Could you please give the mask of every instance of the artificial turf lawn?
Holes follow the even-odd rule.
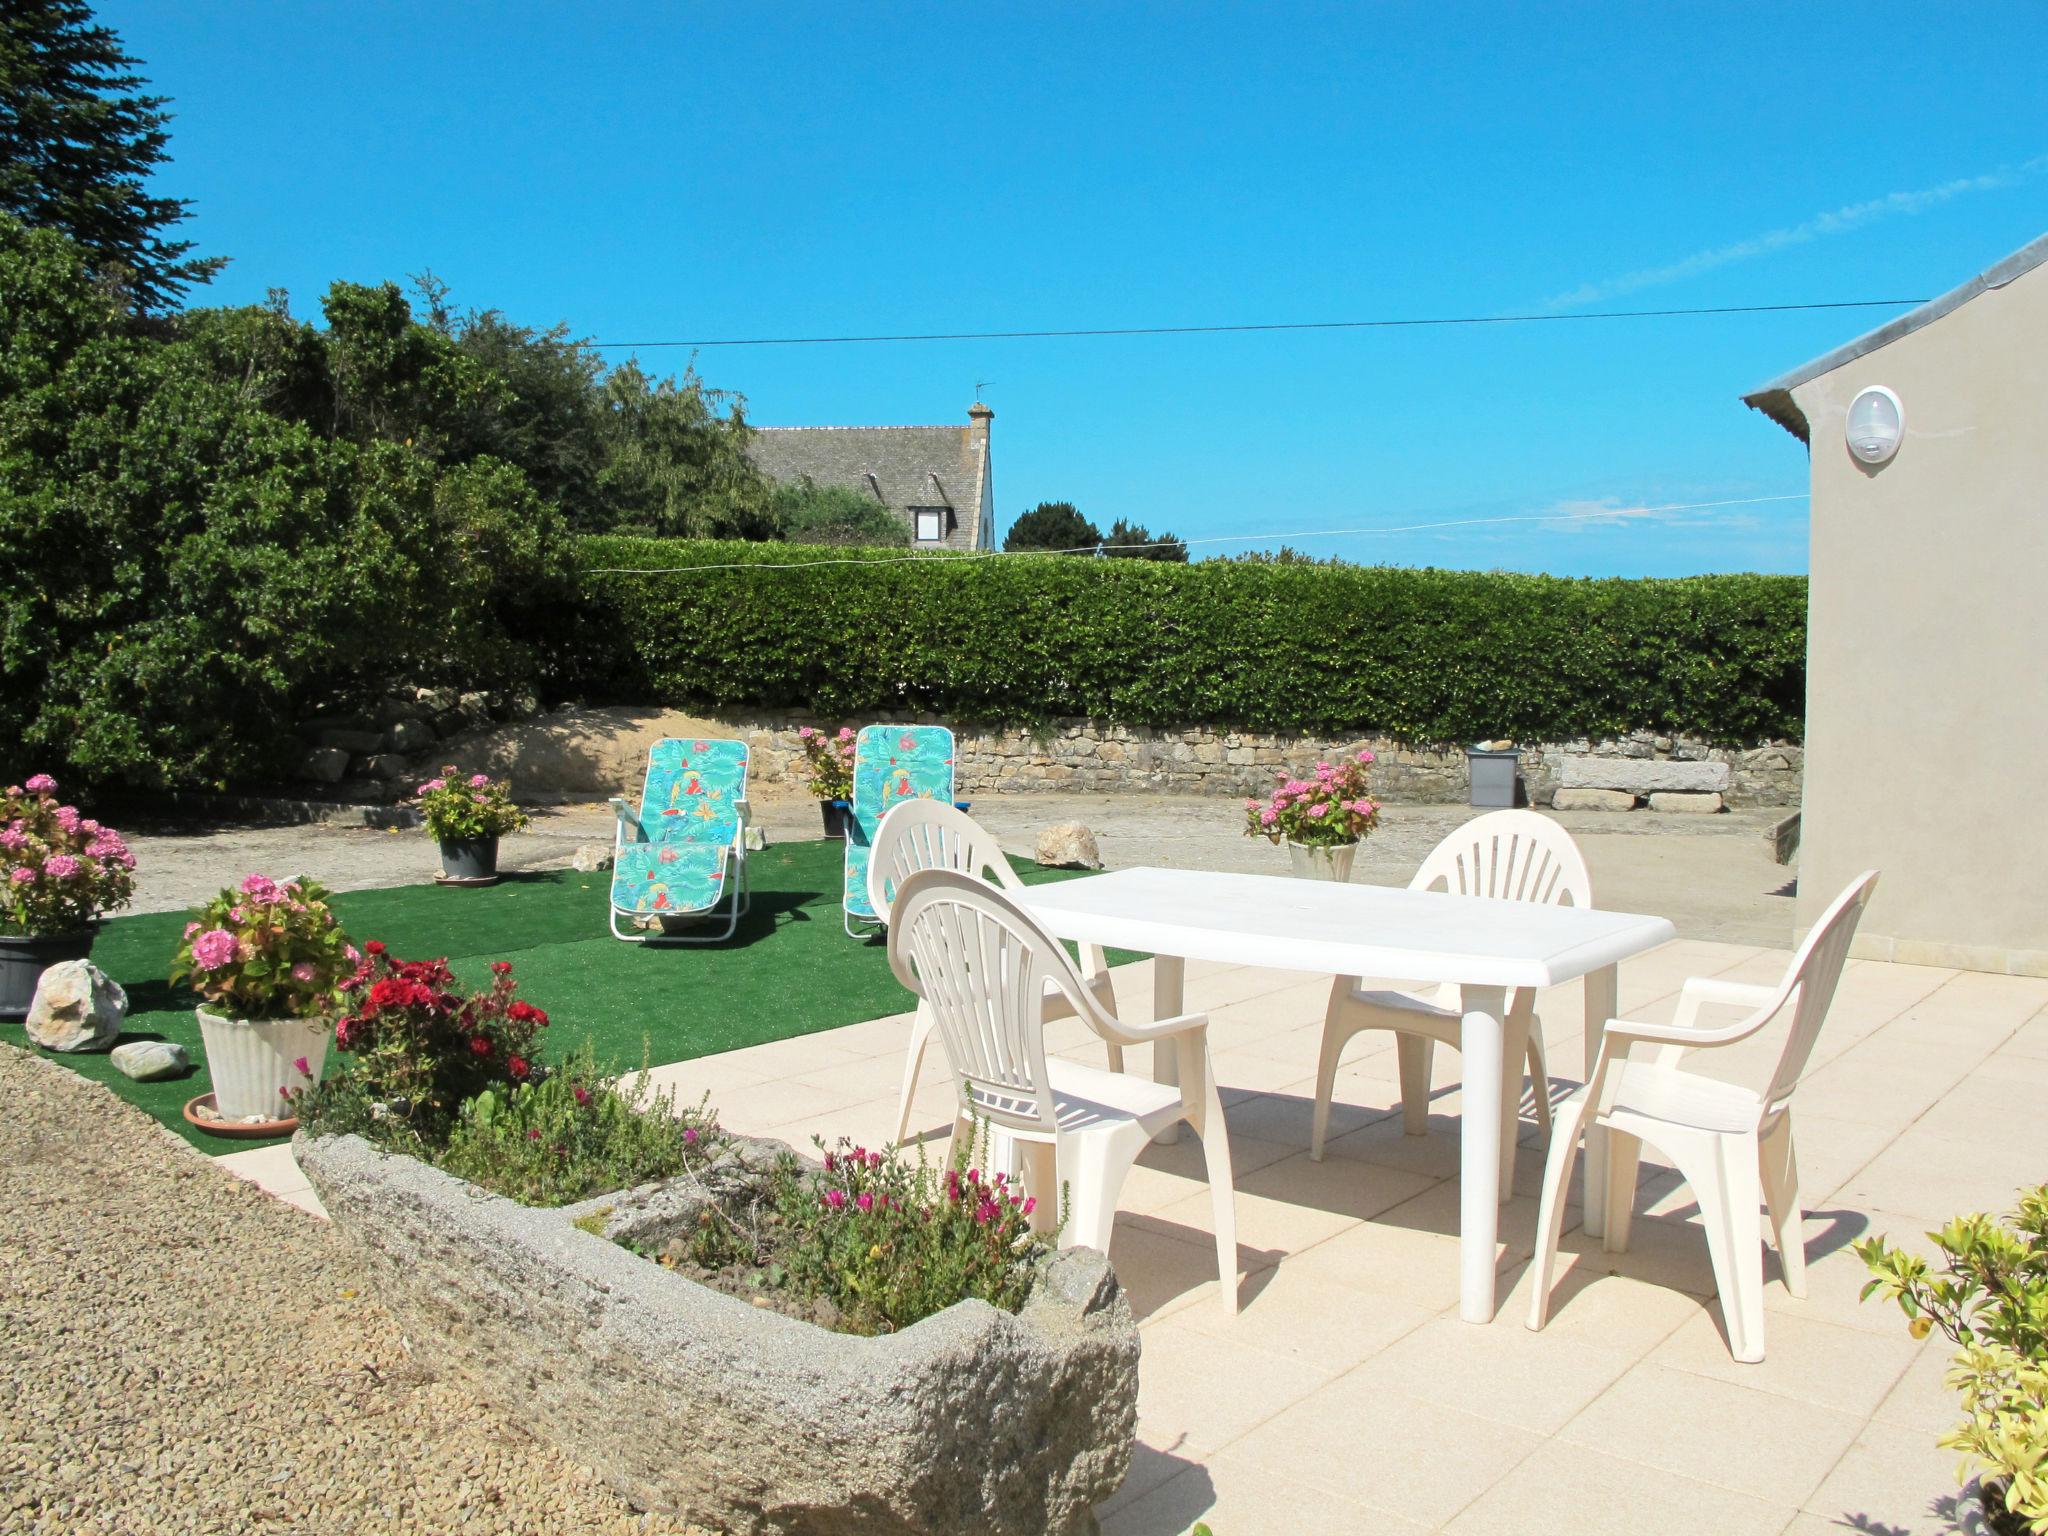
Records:
[[[688,1059],[906,1011],[912,1000],[888,969],[883,943],[849,938],[841,928],[842,845],[834,840],[781,844],[749,856],[752,904],[731,940],[710,946],[654,946],[620,942],[607,931],[608,873],[547,872],[509,876],[494,888],[460,889],[430,884],[344,893],[334,907],[354,942],[380,939],[405,960],[445,956],[464,985],[485,986],[491,960],[510,960],[523,997],[550,1013],[543,1050],[557,1060],[588,1040],[601,1060],[621,1070]],[[130,1011],[122,1039],[168,1039],[184,1045],[197,1066],[185,1078],[140,1084],[121,1075],[104,1054],[37,1053],[101,1083],[210,1153],[251,1145],[201,1133],[182,1120],[182,1105],[211,1088],[191,993],[164,980],[187,913],[167,912],[110,920],[102,927],[91,958],[129,993]],[[1019,872],[1030,884],[1070,874],[1019,863]],[[0,1041],[25,1045],[20,1023],[0,1025]]]

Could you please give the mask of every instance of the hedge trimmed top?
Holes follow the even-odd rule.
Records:
[[[821,550],[755,543],[594,538],[582,541],[588,632],[611,636],[612,654],[592,657],[591,692],[698,708],[797,708],[840,719],[901,710],[961,721],[1042,721],[1079,715],[1136,725],[1204,724],[1339,736],[1381,734],[1421,744],[1500,737],[1539,742],[1651,729],[1735,745],[1802,736],[1807,580],[1745,573],[1664,580],[1586,579],[1397,568],[1263,565],[1211,560],[1188,566],[1047,556],[903,558],[900,551]],[[796,568],[664,571],[664,567],[771,564]]]

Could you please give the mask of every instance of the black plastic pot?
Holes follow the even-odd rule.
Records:
[[[819,801],[825,837],[829,839],[843,839],[846,835],[850,812],[849,802],[843,800]]]
[[[471,880],[491,878],[496,875],[499,838],[492,836],[478,839],[442,839],[439,844],[444,875],[451,880]]]
[[[66,934],[43,936],[0,936],[0,1019],[23,1021],[31,1007],[42,972],[63,961],[88,958],[97,930],[89,928]]]

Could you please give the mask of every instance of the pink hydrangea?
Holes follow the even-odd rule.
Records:
[[[239,956],[239,947],[234,935],[223,929],[216,928],[199,933],[192,940],[191,945],[194,963],[201,970],[215,970],[234,962]]]
[[[319,980],[319,969],[310,961],[300,961],[292,966],[291,971],[292,976],[301,983],[311,984]]]
[[[1356,761],[1362,764],[1370,765],[1376,761],[1375,754],[1369,750],[1362,750],[1356,754]]]
[[[490,783],[488,776],[480,773],[471,776],[467,783],[473,788],[479,789],[487,787]]]
[[[1325,803],[1319,803],[1309,807],[1307,814],[1312,817],[1319,819],[1328,815],[1330,807]]]
[[[28,839],[24,833],[11,826],[0,830],[0,847],[9,850],[19,850],[27,845]]]
[[[75,806],[64,805],[58,807],[54,814],[58,826],[67,833],[75,833],[81,830],[81,816]]]
[[[39,794],[54,792],[58,786],[54,778],[47,774],[39,773],[28,778],[23,786],[28,792]]]
[[[78,859],[69,854],[53,854],[45,861],[44,872],[52,878],[61,879],[71,878],[79,874],[83,866]]]
[[[11,871],[9,878],[11,883],[18,886],[25,885],[34,881],[36,877],[36,870],[26,866],[18,866]]]
[[[258,905],[275,905],[286,898],[277,883],[260,873],[252,873],[243,880],[240,891]]]
[[[420,796],[447,788],[447,781],[443,778],[434,778],[419,785],[416,792]]]
[[[1261,825],[1270,826],[1278,819],[1278,811],[1270,806],[1263,809],[1260,813]]]
[[[810,740],[819,734],[814,728],[807,726],[800,728],[799,734],[800,740],[806,741]]]

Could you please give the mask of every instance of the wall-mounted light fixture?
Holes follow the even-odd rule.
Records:
[[[1850,452],[1861,462],[1875,466],[1888,462],[1897,452],[1903,436],[1903,408],[1896,394],[1883,386],[1873,386],[1860,391],[1847,412],[1846,437]]]

